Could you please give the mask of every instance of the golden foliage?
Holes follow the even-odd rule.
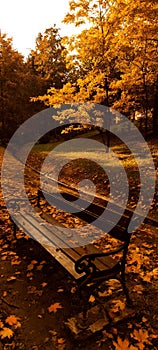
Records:
[[[0,331],[0,335],[1,339],[3,339],[7,337],[7,338],[11,338],[13,336],[13,332],[10,328],[6,327],[5,327]]]

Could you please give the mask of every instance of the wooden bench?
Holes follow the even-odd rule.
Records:
[[[127,210],[125,210],[117,225],[109,232],[110,236],[116,238],[120,243],[114,249],[104,252],[97,248],[93,241],[87,244],[87,237],[81,236],[78,230],[74,229],[65,231],[65,227],[54,219],[51,215],[44,211],[42,212],[40,208],[41,199],[46,195],[48,200],[50,196],[51,204],[54,200],[56,208],[60,209],[63,200],[57,194],[53,192],[51,186],[51,192],[47,191],[38,190],[36,211],[40,213],[40,215],[48,224],[41,224],[41,218],[36,214],[29,213],[22,210],[18,211],[18,203],[16,203],[17,207],[17,212],[14,216],[14,232],[16,235],[16,227],[20,228],[27,234],[42,245],[62,266],[71,276],[75,280],[78,287],[77,290],[81,295],[83,300],[84,295],[83,318],[85,319],[88,306],[88,301],[91,294],[105,281],[112,279],[118,280],[121,284],[126,297],[127,304],[131,306],[131,301],[125,281],[125,271],[126,259],[131,236],[127,231],[128,226],[131,218],[132,213]],[[107,203],[100,205],[94,203],[90,203],[83,199],[83,205],[86,210],[82,210],[74,203],[78,196],[69,192],[67,186],[63,184],[63,188],[62,193],[63,197],[69,200],[67,209],[70,210],[76,206],[76,212],[72,215],[89,224],[88,229],[90,235],[95,228],[100,229],[106,234],[106,227],[109,223],[99,218]],[[110,222],[120,216],[119,207],[114,204],[107,217]]]

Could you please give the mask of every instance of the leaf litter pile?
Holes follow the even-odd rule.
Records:
[[[158,230],[155,226],[143,223],[139,229],[133,234],[129,249],[127,269],[127,283],[134,306],[131,315],[117,323],[113,323],[91,337],[83,340],[82,336],[76,341],[70,332],[65,326],[65,321],[80,312],[80,301],[75,294],[76,288],[75,284],[69,276],[41,246],[19,230],[15,239],[13,235],[13,226],[11,222],[1,192],[0,199],[0,250],[1,254],[0,269],[1,278],[0,291],[0,349],[36,350],[73,349],[92,349],[141,350],[145,349],[154,350],[158,349],[158,308],[157,304],[158,280],[157,254]],[[99,289],[97,295],[91,295],[89,302],[94,306],[98,296],[102,303],[107,303],[111,318],[115,318],[126,309],[124,296],[119,285],[116,281],[111,281]],[[69,214],[65,215],[60,211],[46,204],[43,199],[41,207],[43,211],[47,211],[56,219],[66,226],[73,227],[82,223],[76,220]],[[139,178],[132,184],[133,179],[138,176],[127,157],[122,151],[122,158],[130,173],[131,189],[129,205],[134,208],[137,194],[137,184],[139,188]],[[26,175],[26,187],[28,196],[36,195],[39,179],[28,167]],[[36,149],[29,158],[29,163],[39,171],[42,162],[45,157],[44,152],[39,153]],[[108,197],[109,193],[108,183],[104,189],[105,175],[100,171],[100,176],[99,184],[96,184],[100,196],[104,194]],[[61,180],[72,184],[72,171],[69,163],[61,175]],[[99,239],[96,244],[104,251],[115,244],[112,239]],[[157,170],[158,145],[157,140],[149,142]],[[155,196],[149,213],[156,217],[157,209],[157,184],[156,187]],[[73,176],[74,183],[80,179],[80,163],[75,163],[78,177]],[[0,156],[2,161],[4,149],[0,148]],[[88,174],[92,173],[89,167]],[[94,182],[95,175],[92,171],[93,177]]]

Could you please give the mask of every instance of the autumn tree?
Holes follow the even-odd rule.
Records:
[[[118,54],[117,65],[118,70],[121,72],[119,80],[115,80],[112,82],[112,86],[114,93],[120,92],[120,98],[114,103],[114,107],[134,117],[136,111],[140,111],[145,117],[146,130],[147,128],[147,124],[148,112],[151,111],[153,118],[153,129],[156,130],[157,126],[158,111],[156,102],[158,92],[157,88],[158,74],[158,60],[157,56],[158,44],[158,2],[149,0],[145,1],[135,0],[137,1],[127,1],[121,2],[121,7],[120,12],[122,15],[122,21],[116,30],[115,35],[111,39],[111,43]],[[113,10],[113,15],[117,20],[118,13],[117,9]]]
[[[45,30],[44,34],[39,33],[36,39],[36,46],[35,50],[32,50],[30,56],[32,60],[33,64],[34,71],[45,80],[46,86],[48,88],[51,86],[57,88],[61,88],[66,81],[67,77],[67,73],[64,47],[62,43],[62,40],[59,33],[59,29],[54,25],[53,27]]]
[[[17,127],[26,119],[35,113],[41,106],[37,108],[37,104],[33,105],[30,101],[30,96],[35,94],[39,94],[43,92],[42,88],[42,84],[36,76],[32,74],[31,68],[29,66],[24,60],[23,56],[12,48],[12,38],[7,38],[6,34],[1,34],[0,39],[0,106],[0,119],[1,133],[0,137],[2,141],[8,140]]]
[[[75,80],[70,80],[60,88],[51,87],[46,94],[39,98],[47,105],[54,105],[60,103],[91,101],[104,104],[109,104],[118,110],[126,114],[129,118],[133,118],[138,110],[144,117],[147,129],[148,114],[152,112],[154,131],[157,126],[157,121],[158,109],[157,105],[158,81],[158,61],[157,57],[158,31],[158,23],[157,18],[158,6],[157,1],[146,0],[120,0],[110,1],[100,0],[96,1],[90,0],[71,0],[69,3],[69,11],[64,20],[65,23],[73,23],[77,26],[86,25],[88,29],[82,31],[79,35],[68,38],[66,44],[69,49],[67,56],[67,60],[69,67],[77,66]]]

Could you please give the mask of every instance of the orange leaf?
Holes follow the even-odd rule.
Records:
[[[92,294],[89,299],[89,302],[93,303],[95,300],[95,298]]]
[[[138,350],[138,348],[133,346],[132,344],[130,347],[128,339],[126,339],[122,340],[118,335],[117,342],[117,344],[114,340],[113,343],[114,347],[115,345],[115,350]]]
[[[8,278],[7,279],[8,282],[16,280],[16,277],[14,276],[12,276]]]
[[[12,267],[14,265],[18,265],[22,262],[21,261],[17,260],[12,260],[11,263]]]
[[[113,313],[120,311],[121,310],[122,312],[125,308],[125,303],[120,300],[114,300],[113,303],[115,304],[112,308],[112,312],[115,312]]]
[[[58,303],[55,303],[49,306],[48,309],[49,313],[53,312],[56,313],[58,309],[64,308],[59,304],[61,303],[56,302]]]
[[[58,340],[58,344],[64,344],[65,343],[65,339],[63,338],[59,338]]]
[[[114,347],[115,345],[115,350],[126,350],[130,347],[127,346],[129,346],[129,342],[128,339],[122,340],[119,336],[117,339],[117,344],[114,340],[113,343]]]
[[[14,315],[11,315],[6,318],[6,323],[8,323],[10,325],[14,325],[19,324],[19,320],[18,322],[19,318]]]
[[[132,335],[131,333],[131,337],[132,337],[139,342],[139,345],[140,349],[143,349],[144,347],[143,343],[144,345],[144,343],[151,344],[148,340],[149,339],[149,335],[147,330],[140,329],[138,330],[135,329],[133,333]]]
[[[4,326],[3,322],[1,320],[0,322],[0,328],[3,328]]]
[[[33,270],[34,266],[34,264],[30,263],[27,267],[28,272],[29,271]]]
[[[47,284],[48,283],[44,282],[42,283],[41,284],[42,288],[43,287],[47,286]]]
[[[32,259],[31,264],[33,264],[33,265],[38,263],[38,261],[34,260],[33,261]]]
[[[39,271],[41,271],[43,267],[43,265],[39,264],[41,265],[39,265],[35,268]]]
[[[33,270],[34,266],[34,265],[38,263],[36,260],[32,260],[30,264],[27,266],[27,270],[29,271]]]
[[[10,328],[4,327],[2,331],[0,331],[1,340],[2,339],[3,339],[7,337],[10,338],[13,336],[13,332]]]

